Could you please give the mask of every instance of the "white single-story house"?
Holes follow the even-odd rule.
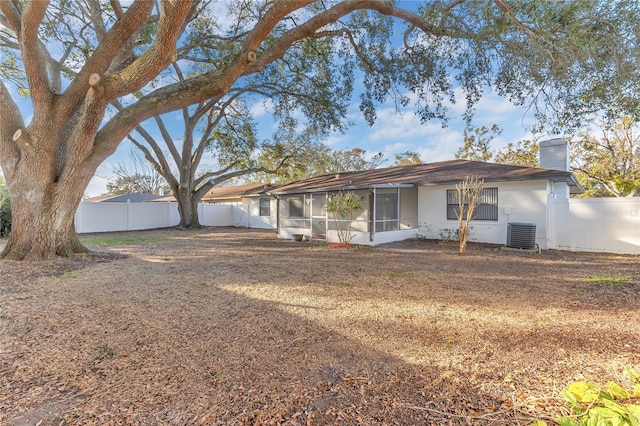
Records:
[[[535,224],[535,243],[543,249],[548,247],[550,215],[549,199],[568,199],[571,193],[580,193],[582,189],[568,168],[568,149],[565,139],[556,139],[540,143],[541,163],[546,168],[534,168],[460,160],[455,160],[318,176],[302,180],[274,188],[268,192],[277,198],[277,234],[279,238],[292,238],[294,234],[302,234],[312,239],[338,242],[336,219],[327,213],[325,206],[328,197],[340,191],[353,191],[365,200],[365,209],[351,224],[354,244],[375,245],[422,236],[436,239],[453,235],[458,227],[456,185],[468,176],[475,176],[484,180],[484,188],[477,214],[470,226],[469,240],[473,241],[506,244],[509,223]]]
[[[214,187],[203,196],[201,203],[231,204],[236,207],[233,213],[233,225],[237,226],[250,228],[273,229],[276,227],[276,199],[267,193],[273,186],[268,184],[260,183],[252,184],[223,187]]]

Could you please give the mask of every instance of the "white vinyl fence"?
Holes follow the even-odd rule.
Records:
[[[550,200],[550,247],[563,250],[640,254],[640,197],[619,198],[576,199],[564,200]]]
[[[556,200],[552,199],[548,200],[548,247],[562,250],[640,254],[640,197],[632,198],[611,198]],[[180,221],[176,202],[121,203],[97,202],[81,202],[75,217],[76,229],[78,233],[123,231],[151,229],[176,226]],[[201,224],[208,226],[248,226],[247,206],[241,205],[201,203],[198,208]]]
[[[124,203],[112,202],[81,202],[75,216],[76,231],[80,233],[126,231],[172,227],[179,223],[179,216],[177,202],[152,202],[134,203],[128,202]],[[211,204],[201,203],[198,207],[200,223],[206,226],[232,226],[235,206],[220,204]]]

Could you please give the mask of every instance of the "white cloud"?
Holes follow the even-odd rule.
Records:
[[[422,160],[427,163],[431,162],[449,160],[454,159],[455,154],[462,144],[463,138],[463,134],[455,129],[447,128],[442,130],[437,134],[430,138],[426,143],[418,144],[411,150],[417,152]]]
[[[88,197],[93,197],[101,195],[107,192],[106,185],[109,179],[101,176],[96,175],[90,180],[89,184],[85,190],[85,195]]]
[[[323,141],[324,144],[330,147],[333,147],[339,145],[345,145],[349,143],[350,142],[350,138],[347,134],[337,133],[336,133],[329,136],[325,139]]]
[[[269,98],[265,98],[255,103],[249,107],[250,112],[252,116],[256,119],[262,117],[268,116],[269,118],[274,108],[273,101]]]
[[[400,142],[392,145],[388,145],[384,147],[384,152],[395,152],[393,153],[402,152],[410,149],[411,145],[407,143]]]
[[[369,141],[391,141],[399,139],[403,140],[435,134],[441,129],[440,123],[432,123],[422,124],[419,118],[412,112],[407,112],[400,114],[393,108],[384,108],[377,112],[377,119],[374,125],[371,127],[372,131],[366,139]]]

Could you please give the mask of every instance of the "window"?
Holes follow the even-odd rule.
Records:
[[[289,213],[288,218],[305,218],[304,209],[304,195],[300,195],[298,196],[293,196],[289,197]]]
[[[285,228],[303,228],[310,229],[311,197],[300,194],[295,195],[289,195],[283,196],[278,204],[279,206],[279,226]]]
[[[498,221],[498,188],[484,188],[479,195],[479,203],[474,212],[473,220],[485,220]],[[457,190],[447,190],[447,220],[457,220],[459,210]],[[466,213],[467,204],[465,204],[465,211]]]
[[[369,232],[370,228],[369,190],[353,190],[352,192],[361,198],[363,202],[364,209],[357,214],[351,217],[350,225],[352,232]],[[330,213],[327,213],[328,223],[328,229],[334,231],[340,229],[346,225],[346,218],[337,217]],[[330,193],[329,197],[337,195],[340,191]],[[315,201],[315,194],[314,199]]]
[[[271,202],[270,198],[266,197],[262,197],[259,201],[260,202],[259,209],[259,214],[261,217],[266,216],[270,216],[270,212]]]
[[[392,231],[398,229],[398,192],[397,187],[393,189],[380,189],[376,190],[375,209],[375,219],[376,223],[375,230],[377,232]]]
[[[387,188],[383,189],[376,189],[375,198],[375,232],[395,231],[396,230],[417,228],[417,188]]]

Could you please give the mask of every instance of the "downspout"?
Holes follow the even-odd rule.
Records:
[[[375,224],[375,191],[372,187],[369,191],[369,226],[370,230],[369,234],[370,242],[374,242]]]
[[[279,238],[280,219],[280,196],[275,196],[276,200],[276,234]]]

